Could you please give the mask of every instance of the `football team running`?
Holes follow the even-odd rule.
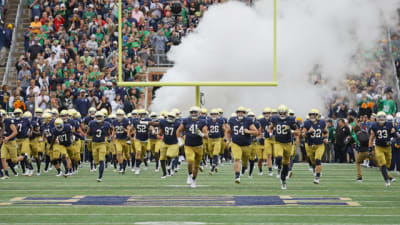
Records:
[[[180,110],[164,111],[159,114],[149,113],[145,109],[134,110],[126,115],[123,110],[117,110],[115,114],[108,115],[107,110],[98,111],[94,108],[89,109],[89,115],[84,118],[74,109],[59,112],[55,109],[42,111],[39,107],[33,116],[29,111],[25,112],[17,108],[13,113],[7,114],[4,110],[0,110],[1,149],[0,177],[4,180],[11,178],[9,170],[16,176],[20,167],[24,176],[32,176],[36,165],[36,175],[40,176],[42,163],[44,163],[43,172],[47,173],[54,167],[57,176],[68,177],[77,174],[84,161],[89,161],[91,173],[98,170],[98,182],[102,182],[104,170],[111,164],[115,171],[124,176],[128,168],[138,176],[142,168],[147,170],[150,162],[155,162],[155,173],[159,172],[161,167],[161,179],[165,179],[178,171],[183,159],[187,162],[187,184],[195,189],[199,171],[202,172],[209,161],[210,169],[208,174],[212,176],[217,174],[219,165],[232,159],[234,172],[234,182],[240,184],[240,179],[248,170],[248,177],[252,178],[256,163],[258,168],[258,175],[263,175],[263,164],[267,166],[269,176],[274,176],[274,169],[277,178],[281,179],[281,189],[286,190],[287,180],[293,176],[293,163],[300,141],[304,142],[306,152],[316,185],[320,183],[322,168],[321,162],[328,139],[328,132],[326,123],[317,109],[312,109],[304,122],[283,104],[276,109],[265,108],[258,118],[250,109],[240,107],[226,119],[222,109],[212,109],[209,114],[206,109],[194,106],[190,108],[188,117],[182,119]],[[387,187],[395,180],[388,171],[391,161],[390,139],[395,136],[400,137],[399,131],[391,122],[387,121],[385,112],[380,112],[372,118],[369,132],[368,154],[359,154],[359,158],[373,160],[380,169]],[[361,173],[358,162],[357,169],[360,181]],[[62,164],[64,172],[60,169]]]

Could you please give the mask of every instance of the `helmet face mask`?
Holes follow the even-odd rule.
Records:
[[[166,119],[166,121],[170,123],[174,123],[176,119],[173,115],[168,115]]]
[[[269,119],[271,115],[271,113],[270,112],[267,112],[263,113],[264,117],[267,119]]]
[[[140,120],[145,120],[147,116],[146,113],[141,113],[139,114]]]
[[[377,122],[380,124],[384,124],[386,121],[386,117],[383,115],[381,115],[377,117]]]
[[[97,115],[95,116],[95,120],[98,124],[99,123],[103,122],[104,119],[103,116]]]
[[[58,124],[55,126],[58,131],[62,131],[63,129],[63,124]]]
[[[199,111],[190,111],[190,115],[192,119],[197,119],[199,116]]]
[[[14,113],[14,115],[16,119],[20,119],[22,115],[23,114],[19,112],[15,112],[17,113]]]
[[[282,120],[287,118],[287,112],[279,112],[279,116],[281,120],[282,118]]]
[[[219,115],[217,112],[216,114],[214,113],[209,114],[211,115],[212,120],[216,121],[219,117]]]
[[[123,115],[119,114],[117,114],[117,119],[118,121],[122,121],[124,117]]]
[[[239,120],[243,120],[245,116],[246,113],[243,111],[238,111],[236,112],[237,116],[238,121]]]
[[[315,120],[316,122],[317,114],[313,113],[309,113],[309,117],[310,121],[314,122]]]

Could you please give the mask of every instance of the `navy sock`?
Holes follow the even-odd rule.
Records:
[[[123,170],[125,170],[128,162],[126,161],[128,160],[123,160]]]
[[[277,157],[276,160],[276,165],[278,166],[278,170],[281,170],[282,166],[282,157]]]
[[[9,170],[10,168],[14,175],[18,174],[17,173],[17,172],[14,168],[15,164],[10,160],[7,160],[7,163],[9,168]]]
[[[270,166],[268,169],[269,172],[272,172],[272,168]]]
[[[254,168],[255,160],[250,160],[250,167],[249,172],[249,176],[251,176]]]
[[[101,179],[103,175],[104,169],[104,161],[100,161],[99,170],[99,179]]]
[[[289,165],[283,165],[283,167],[281,173],[281,180],[284,181],[286,180],[286,177],[289,169]]]
[[[385,181],[387,181],[389,179],[388,176],[387,169],[386,165],[384,165],[381,167],[381,171]]]
[[[25,164],[25,160],[23,160],[19,163],[21,164],[22,173],[25,173],[26,168],[24,167],[26,167]]]
[[[248,168],[243,166],[242,169],[242,174],[244,174],[246,169]]]
[[[213,161],[212,164],[218,165],[218,155],[214,155],[213,157]]]
[[[240,176],[240,172],[235,172],[235,179],[239,178]]]
[[[141,160],[140,159],[136,159],[136,168],[140,168]]]
[[[4,172],[6,176],[9,176],[8,170],[5,170]]]
[[[320,178],[320,173],[316,173],[316,177],[319,178]]]
[[[166,160],[161,160],[161,167],[163,172],[163,176],[166,176],[167,175],[166,166]]]

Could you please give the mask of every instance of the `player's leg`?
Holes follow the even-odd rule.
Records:
[[[249,178],[252,178],[253,169],[254,169],[256,153],[258,145],[259,144],[253,143],[252,143],[249,148]]]
[[[194,147],[190,146],[186,146],[184,147],[186,162],[187,160],[188,175],[187,180],[187,184],[191,185],[193,180],[192,178],[193,176],[193,171],[195,160],[195,158]],[[161,153],[160,153],[161,155],[163,154]]]
[[[39,149],[39,145],[38,138],[34,138],[36,139],[31,140],[31,147],[32,155],[34,158],[36,163],[37,169],[37,176],[40,176],[41,161],[39,155],[40,150]]]
[[[324,153],[325,148],[324,144],[320,144],[322,145],[316,145],[315,148],[314,158],[315,157],[316,174],[315,178],[314,183],[318,184],[319,182],[320,177],[322,170],[322,165],[321,163],[322,157]]]
[[[375,149],[375,155],[378,165],[378,167],[380,167],[382,175],[385,181],[386,185],[386,186],[390,186],[390,183],[387,170],[385,154],[386,149],[384,147],[376,146]]]
[[[163,174],[161,178],[164,179],[167,177],[167,171],[166,166],[167,154],[166,156],[168,146],[164,143],[163,143],[160,148],[160,153],[159,151],[161,166]]]
[[[6,143],[4,143],[2,144],[1,149],[1,161],[4,172],[4,176],[0,179],[8,179],[9,177],[8,168],[7,157],[5,156],[9,155],[10,156],[13,163],[17,163],[18,162],[17,157],[17,151],[16,142],[14,141],[10,141]]]
[[[155,166],[155,172],[158,172],[159,171],[160,155],[160,148],[162,144],[162,141],[161,140],[157,140],[154,147],[155,148],[154,152]]]
[[[147,152],[148,154],[147,149],[148,143],[146,142],[141,142],[141,150],[142,148],[141,155],[141,161],[144,163],[145,167],[144,169],[146,170],[148,169],[147,156]]]
[[[386,149],[385,154],[386,164],[386,168],[389,168],[392,160],[392,152],[390,147]],[[388,177],[391,182],[397,181],[396,180],[396,179],[392,177],[391,173],[388,170],[387,174],[388,172]]]
[[[243,154],[242,152],[242,148],[236,144],[235,143],[231,143],[230,145],[232,153],[234,164],[235,182],[235,183],[239,184],[240,182],[240,176],[241,162]]]
[[[195,146],[193,150],[194,154],[194,164],[192,170],[193,168],[192,175],[192,179],[191,186],[192,188],[196,188],[196,180],[200,166],[200,164],[203,158],[203,152],[204,152],[201,146],[197,146],[196,148]]]
[[[265,138],[267,139],[264,139],[264,154],[266,157],[268,170],[269,176],[273,176],[272,167],[272,147],[271,140],[269,138]]]
[[[124,172],[123,167],[123,148],[127,148],[123,145],[124,140],[121,140],[117,139],[115,143],[115,149],[117,160],[119,167],[119,172],[122,173]],[[127,150],[125,149],[124,149],[125,151]]]
[[[286,143],[284,144],[276,142],[274,145],[274,154],[276,162],[276,164],[278,168],[276,177],[279,178],[280,178],[281,174],[282,162],[283,158],[283,154],[284,148],[282,146],[286,146]],[[282,147],[275,147],[277,146],[281,146]]]
[[[102,142],[104,143],[98,143],[96,153],[97,151],[97,159],[96,157],[97,163],[95,160],[96,166],[98,163],[99,167],[99,175],[97,181],[100,182],[102,181],[103,174],[105,166],[104,160],[105,162],[105,157],[107,150],[107,148],[106,143]]]
[[[278,149],[282,149],[283,156],[282,159],[282,170],[280,176],[282,184],[282,189],[286,189],[286,178],[288,174],[289,170],[290,159],[291,153],[291,145],[290,143],[286,143],[284,144],[280,144]]]
[[[134,142],[135,144],[135,148],[136,152],[135,157],[135,165],[136,163],[135,175],[136,173],[139,174],[140,172],[140,168],[142,152],[143,151],[141,143],[139,140],[135,140]],[[139,173],[138,171],[139,169]]]

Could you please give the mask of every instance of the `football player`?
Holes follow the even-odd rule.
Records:
[[[203,139],[203,144],[202,149],[203,147],[203,158],[199,168],[200,172],[202,172],[205,166],[206,167],[207,165],[207,156],[211,161],[212,159],[212,158],[209,151],[208,146],[208,139],[204,138]],[[200,114],[199,119],[201,119],[207,121],[208,117],[208,110],[205,108],[201,108],[200,110]]]
[[[118,109],[116,113],[116,120],[113,121],[113,133],[112,135],[115,146],[116,153],[119,166],[119,173],[124,174],[126,169],[127,163],[127,159],[128,161],[130,157],[129,154],[129,149],[130,147],[128,142],[128,138],[130,135],[131,125],[129,119],[125,118],[125,113],[122,109]],[[125,161],[124,159],[125,156]]]
[[[151,155],[155,160],[156,165],[155,166],[155,172],[158,172],[159,170],[159,149],[156,149],[160,147],[159,143],[158,145],[159,139],[158,140],[159,131],[159,124],[153,124],[152,126],[153,128],[149,136],[148,149],[149,150]],[[152,112],[150,115],[152,122],[159,122],[159,118],[157,114],[158,113]],[[150,158],[152,157],[147,157]]]
[[[41,138],[40,121],[36,118],[32,119],[32,115],[31,112],[27,111],[23,114],[23,117],[28,118],[31,122],[31,129],[32,127],[30,138],[30,145],[31,153],[34,158],[36,162],[37,168],[37,173],[36,171],[37,176],[40,176],[40,169],[41,163],[39,154],[42,150],[40,148]]]
[[[136,157],[135,155],[136,161],[136,168],[135,173],[136,175],[140,174],[140,165],[142,161],[145,163],[145,169],[147,169],[147,163],[144,158],[147,150],[147,146],[149,135],[150,125],[151,119],[147,117],[147,111],[143,109],[138,110],[139,120],[134,120],[133,122],[133,126],[135,137],[135,143]]]
[[[267,159],[268,174],[269,176],[273,176],[272,165],[273,143],[274,140],[273,140],[272,136],[270,136],[269,128],[272,122],[271,121],[271,112],[272,110],[270,108],[266,107],[263,111],[263,118],[259,120],[260,124],[260,133],[264,133],[264,156],[267,156],[262,158]],[[258,164],[259,169],[262,168],[262,159],[261,161],[259,157]]]
[[[225,132],[223,128],[222,130],[220,130],[221,139],[220,158],[221,165],[223,165],[224,161],[227,160],[228,150],[227,152],[226,144],[226,140],[224,138]],[[222,108],[218,108],[217,110],[219,114],[219,118],[223,121],[223,127],[224,129],[227,125],[227,118],[224,117],[223,114],[224,113]]]
[[[99,165],[99,175],[97,181],[101,183],[103,175],[104,169],[104,164],[107,146],[106,145],[106,140],[108,136],[111,136],[111,126],[108,122],[104,121],[104,115],[102,111],[97,111],[95,114],[95,119],[89,123],[88,133],[92,138],[92,152],[95,165]]]
[[[185,154],[188,166],[188,173],[187,182],[192,188],[196,188],[196,180],[201,162],[203,158],[203,148],[202,150],[203,142],[203,138],[207,136],[207,130],[206,121],[202,119],[199,119],[200,113],[200,108],[196,106],[192,106],[189,111],[190,115],[186,118],[184,118],[178,129],[176,134],[177,138],[181,138],[182,132],[185,132],[185,138],[184,145]]]
[[[174,171],[171,167],[171,161],[177,157],[179,153],[179,149],[178,138],[176,133],[181,121],[177,120],[175,112],[169,112],[166,119],[161,119],[159,123],[160,128],[159,133],[163,138],[163,142],[160,149],[160,158],[163,174],[161,178],[165,179],[167,175],[167,170],[168,168],[168,175],[173,175]],[[167,164],[167,168],[166,167]]]
[[[250,165],[248,178],[252,178],[252,175],[255,163],[255,159],[258,146],[257,139],[260,133],[258,132],[257,133],[257,135],[251,135],[251,141],[249,155],[249,163]],[[255,115],[252,111],[248,111],[247,113],[247,117],[252,120],[253,123],[257,130],[257,131],[261,128],[260,123],[256,120]],[[242,175],[244,172],[242,167],[242,169]]]
[[[243,107],[239,107],[236,111],[236,116],[230,118],[228,122],[228,126],[226,126],[225,135],[227,139],[227,146],[230,146],[232,153],[234,161],[235,183],[240,184],[240,169],[242,163],[243,165],[242,171],[246,170],[249,158],[250,151],[249,147],[251,143],[251,135],[257,136],[258,132],[253,122],[250,118],[246,118],[246,114],[247,110]]]
[[[41,127],[42,139],[44,140],[45,144],[45,165],[44,172],[47,173],[49,168],[50,162],[53,162],[53,156],[50,151],[50,146],[52,139],[52,135],[51,131],[52,127],[51,128],[50,122],[52,118],[52,115],[49,113],[45,112],[42,117],[43,121],[43,123]]]
[[[387,169],[390,167],[392,156],[391,148],[391,144],[390,140],[393,135],[399,135],[395,130],[392,123],[386,122],[386,116],[385,112],[381,111],[377,113],[376,118],[377,122],[374,123],[371,128],[370,133],[369,148],[369,152],[373,152],[373,144],[375,140],[375,157],[379,167],[380,167],[385,183],[386,187],[389,187],[391,185],[391,181],[396,181],[389,173]]]
[[[88,154],[88,158],[90,165],[90,172],[92,172],[96,171],[96,167],[93,163],[92,144],[92,137],[87,135],[86,135],[87,139],[86,143],[87,145]],[[87,134],[88,126],[90,122],[94,120],[95,112],[96,114],[96,110],[94,107],[90,107],[88,113],[90,114],[83,119],[83,125],[82,125],[86,133]]]
[[[4,176],[0,179],[8,179],[9,177],[8,168],[7,157],[10,157],[11,161],[10,166],[11,170],[13,168],[15,164],[17,164],[20,160],[17,154],[17,148],[16,137],[18,133],[15,123],[15,120],[12,118],[7,118],[6,114],[4,114],[0,110],[0,118],[2,130],[2,136],[1,157],[1,161],[4,172]]]
[[[65,169],[64,177],[67,177],[71,175],[72,171],[71,161],[69,157],[68,152],[72,152],[71,139],[72,141],[72,126],[69,124],[64,124],[63,119],[57,118],[54,122],[54,126],[51,131],[52,135],[52,139],[50,143],[50,149],[53,153],[54,165],[58,172],[57,176],[61,176],[59,165],[59,161],[60,157]]]
[[[23,117],[23,113],[21,109],[18,108],[14,110],[15,122],[17,129],[18,133],[17,138],[17,147],[19,155],[26,156],[22,162],[21,160],[21,165],[22,171],[24,176],[31,176],[33,173],[33,169],[31,166],[31,160],[30,162],[31,152],[29,138],[31,123],[28,117]]]
[[[207,121],[207,125],[209,133],[208,132],[209,137],[208,142],[208,148],[212,157],[211,168],[209,172],[210,176],[214,174],[214,172],[218,172],[218,157],[221,151],[221,144],[223,136],[220,130],[224,131],[224,124],[225,124],[224,120],[220,118],[219,113],[217,109],[213,109],[210,113],[211,118],[210,116]]]
[[[328,144],[328,136],[327,138],[328,131],[324,120],[318,118],[320,114],[317,109],[313,109],[308,113],[309,120],[304,123],[303,132],[304,135],[308,136],[309,144],[309,156],[312,163],[313,167],[315,167],[316,172],[314,182],[315,184],[319,184],[320,175],[322,170],[321,160],[324,153],[325,148],[324,144]]]
[[[263,172],[262,167],[267,158],[266,151],[264,150],[265,142],[264,137],[265,137],[264,133],[264,129],[261,125],[260,120],[264,119],[264,117],[265,116],[261,115],[259,117],[258,115],[257,121],[259,125],[259,129],[258,127],[259,132],[259,136],[257,137],[256,152],[258,167],[259,171],[258,175],[263,175]],[[272,172],[272,167],[271,170]]]
[[[280,175],[281,181],[282,186],[281,187],[284,191],[286,188],[286,178],[288,174],[289,170],[290,158],[292,150],[291,144],[292,140],[292,129],[294,131],[293,135],[298,136],[299,130],[296,124],[295,118],[288,116],[288,108],[284,105],[280,105],[278,108],[278,112],[279,116],[274,116],[271,118],[272,122],[269,131],[271,137],[274,130],[275,130],[275,142],[274,146],[278,168],[282,162],[282,170]]]

